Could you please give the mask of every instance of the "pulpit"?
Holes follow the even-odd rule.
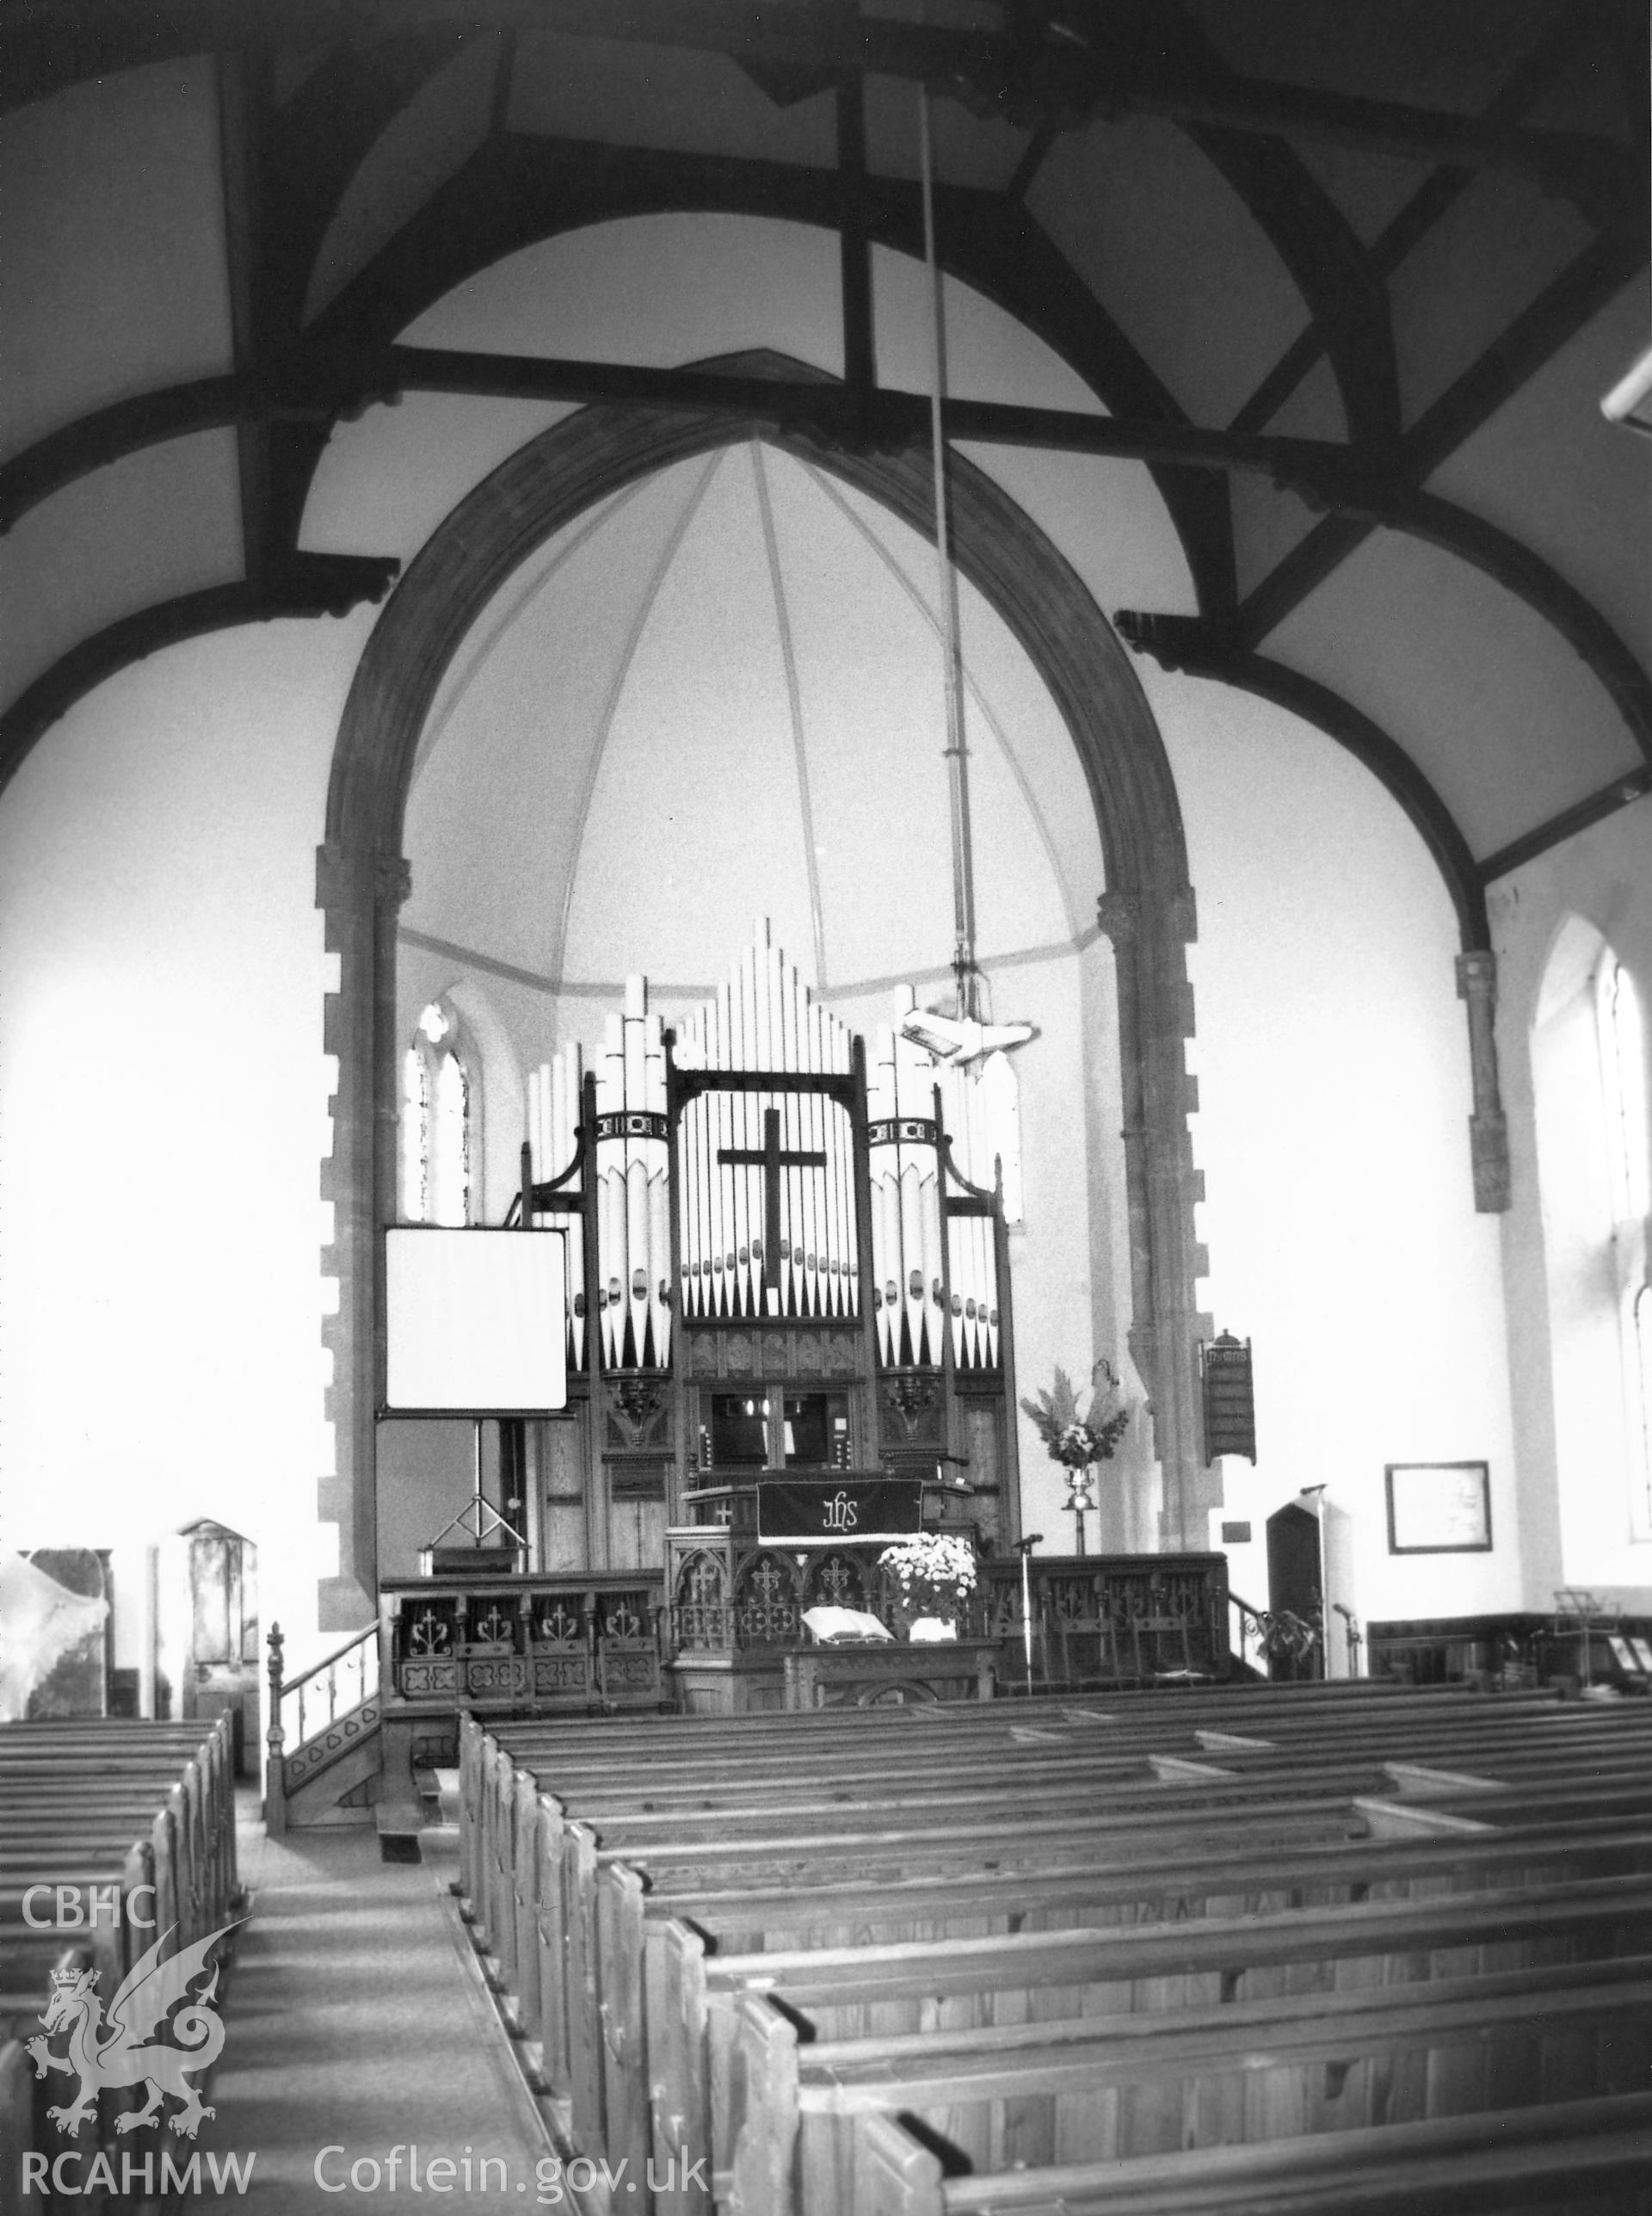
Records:
[[[692,1713],[735,1713],[786,1706],[786,1660],[804,1648],[804,1613],[818,1605],[860,1610],[891,1622],[894,1596],[878,1559],[888,1545],[922,1529],[940,1503],[936,1483],[881,1468],[714,1477],[684,1493],[687,1521],[666,1532],[669,1665],[682,1707]]]

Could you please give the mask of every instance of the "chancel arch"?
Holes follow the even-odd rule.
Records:
[[[394,1102],[403,1015],[397,988],[397,926],[410,881],[404,854],[408,795],[422,740],[453,657],[496,594],[558,531],[678,464],[754,441],[798,460],[927,537],[932,533],[932,485],[927,455],[848,453],[768,420],[605,407],[588,409],[522,447],[471,492],[413,560],[368,643],[347,702],[336,749],[317,892],[341,972],[328,1033],[340,1065],[329,1197],[334,1201],[339,1315],[330,1324],[336,1474],[323,1482],[322,1516],[340,1525],[340,1575],[322,1588],[323,1622],[351,1628],[371,1612],[374,1532],[373,1349],[378,1322],[374,1232],[395,1213]],[[1082,582],[1045,534],[983,472],[953,456],[953,531],[959,575],[995,610],[1042,681],[1070,738],[1094,817],[1104,876],[1097,920],[1114,947],[1127,1228],[1130,1349],[1148,1392],[1163,1488],[1161,1530],[1165,1544],[1204,1546],[1213,1482],[1204,1468],[1197,1414],[1196,1174],[1192,1167],[1183,1042],[1191,1028],[1184,949],[1194,927],[1180,807],[1161,738],[1132,668]],[[730,358],[722,367],[740,374],[797,373],[797,365],[764,355]]]

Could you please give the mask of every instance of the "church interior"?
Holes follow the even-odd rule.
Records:
[[[1057,1804],[1116,1709],[1187,1784],[1214,1735],[1313,1764],[1316,1731],[1457,1774],[1514,1718],[1598,1731],[1599,1823],[1628,1823],[1652,1675],[1652,552],[1646,16],[1631,0],[792,0],[64,1],[0,13],[0,1450],[1,1720],[99,1750],[140,1738],[262,1812],[274,1872],[308,1839],[385,1886],[464,1814],[454,1898],[549,2091],[562,2153],[692,2153],[581,2071],[568,1909],[552,1975],[502,1903],[545,1899],[527,1775],[631,1839],[601,1763],[780,1780],[789,1760],[905,1778],[915,1740]],[[801,2215],[976,2206],[880,2124],[798,2158]],[[1015,2124],[1012,2100],[970,2160],[1048,2177],[1097,2148]],[[718,2207],[794,2205],[735,2115]],[[918,1546],[952,1577],[917,1640],[887,1550]],[[40,1836],[0,1816],[0,1929]],[[755,2086],[780,2034],[730,2001]],[[1613,1835],[1610,1883],[1644,1882],[1647,1849]]]

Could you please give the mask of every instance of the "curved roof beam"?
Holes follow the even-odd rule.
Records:
[[[1644,760],[1652,762],[1652,676],[1592,602],[1544,559],[1500,528],[1441,497],[1399,485],[1360,491],[1351,477],[1343,493],[1316,488],[1310,496],[1337,511],[1331,521],[1357,532],[1354,544],[1378,527],[1401,532],[1437,546],[1493,579],[1559,633],[1612,700]],[[1261,661],[1242,628],[1187,622],[1183,619],[1125,610],[1119,618],[1132,644],[1165,660],[1162,648],[1199,657],[1205,675]],[[1164,665],[1194,668],[1191,659]]]
[[[1121,634],[1137,651],[1150,653],[1166,670],[1230,683],[1302,718],[1345,748],[1377,778],[1408,817],[1432,855],[1457,912],[1464,951],[1489,948],[1490,935],[1483,885],[1468,843],[1445,801],[1402,747],[1377,723],[1330,688],[1276,661],[1245,650],[1201,621],[1121,610],[1113,618]]]
[[[627,150],[622,157],[587,142],[513,137],[488,142],[423,207],[311,326],[317,343],[382,343],[473,273],[512,252],[595,223],[664,212],[719,212],[771,217],[835,229],[840,214],[840,183],[834,172],[781,163]],[[1000,305],[1052,347],[1115,413],[1185,424],[1184,411],[1026,212],[996,195],[952,187],[936,193],[937,244],[946,272]],[[1226,489],[1219,479],[1155,464],[1155,474],[1185,547],[1204,608],[1230,606],[1235,594]],[[310,479],[326,435],[300,425],[277,434],[271,500],[289,543],[295,543]],[[922,256],[922,219],[916,185],[881,178],[867,181],[867,233],[874,243]]]
[[[1475,567],[1515,595],[1563,637],[1616,704],[1644,758],[1652,762],[1652,678],[1634,652],[1590,600],[1537,553],[1497,526],[1436,495],[1401,491],[1384,502],[1383,524],[1435,545]]]
[[[1233,191],[1283,263],[1304,300],[1342,394],[1349,440],[1383,447],[1398,437],[1402,414],[1390,303],[1383,276],[1352,225],[1293,148],[1282,139],[1189,113],[1174,120]],[[1155,21],[1154,65],[1167,60],[1178,76],[1242,96],[1247,84],[1217,52],[1202,30],[1180,7],[1170,5]]]
[[[281,617],[342,616],[364,599],[382,600],[401,565],[394,559],[308,553],[290,559],[280,572],[258,583],[239,580],[178,596],[130,614],[77,643],[30,684],[0,717],[0,793],[36,740],[78,700],[126,666],[166,647],[214,631]]]
[[[1601,308],[1643,271],[1648,231],[1647,216],[1637,207],[1626,211],[1618,228],[1598,238],[1561,271],[1402,436],[1378,484],[1362,504],[1368,514],[1419,485]],[[1359,519],[1360,503],[1350,503],[1317,523],[1248,595],[1236,611],[1245,642],[1257,646],[1359,544],[1372,525]]]
[[[1643,754],[1652,759],[1652,680],[1629,647],[1587,598],[1537,554],[1502,529],[1439,497],[1368,472],[1359,457],[1328,441],[1279,440],[988,403],[957,403],[946,410],[950,435],[1083,452],[1186,460],[1181,473],[1222,484],[1221,472],[1238,468],[1266,473],[1333,512],[1320,530],[1335,529],[1351,547],[1378,527],[1405,531],[1456,555],[1515,594],[1566,639],[1615,702]],[[770,407],[803,435],[843,446],[855,417],[838,380],[750,378],[712,367],[661,371],[622,365],[390,347],[363,355],[314,359],[308,413],[317,423],[331,420],[319,398],[330,376],[333,391],[414,387],[590,399],[626,398],[640,403],[735,411]],[[92,466],[93,434],[102,433],[104,460],[178,418],[231,420],[268,398],[240,380],[213,380],[116,406],[42,442],[0,472],[0,501],[9,521],[72,451]],[[914,396],[887,394],[873,425],[882,441],[895,447],[921,441],[922,403]],[[1242,645],[1254,645],[1228,608],[1207,619]]]
[[[778,9],[755,0],[629,0],[623,9],[607,0],[420,0],[419,16],[458,29],[541,28],[656,46],[721,52],[749,66],[834,75],[859,71],[943,85],[976,108],[1018,119],[1079,120],[1102,107],[1461,164],[1510,168],[1590,207],[1642,189],[1639,165],[1629,148],[1586,133],[1496,127],[1475,115],[1210,69],[1162,40],[1162,13],[1065,0],[1058,16],[1047,3],[1004,6],[998,25],[943,28],[834,7]],[[150,0],[57,0],[47,9],[12,3],[0,16],[0,86],[9,106],[45,96],[81,78],[177,54],[268,43],[271,31],[268,0],[173,0],[162,10]],[[281,0],[280,32],[295,46],[380,30],[385,13],[377,0]]]
[[[1591,42],[1597,26],[1589,9],[1563,9],[1515,65],[1497,92],[1479,114],[1488,126],[1513,126],[1523,117]],[[1433,168],[1364,250],[1371,280],[1381,286],[1469,187],[1475,172],[1458,163]],[[1233,429],[1259,429],[1266,427],[1324,354],[1326,333],[1316,324],[1300,334],[1231,421]]]
[[[79,478],[150,445],[193,433],[254,421],[270,411],[270,395],[255,379],[227,373],[167,386],[95,410],[36,441],[0,465],[0,535],[3,535],[30,509]],[[330,422],[330,404],[322,402],[316,410],[317,422]]]
[[[260,230],[259,255],[272,314],[279,325],[294,333],[301,325],[306,291],[319,250],[345,189],[386,128],[464,45],[462,29],[424,28],[385,34],[368,44],[350,41],[335,47],[287,100],[270,110],[264,130],[263,203],[278,219]]]
[[[1222,471],[1261,471],[1332,512],[1326,524],[1353,546],[1376,527],[1402,530],[1442,547],[1511,590],[1563,636],[1614,701],[1643,755],[1652,759],[1652,680],[1624,641],[1581,592],[1512,534],[1445,499],[1368,471],[1361,458],[1329,441],[1279,440],[988,403],[950,403],[946,412],[951,436],[1141,457],[1186,457],[1184,473],[1220,482]],[[322,392],[374,387],[388,394],[407,386],[589,399],[625,397],[646,404],[740,411],[755,404],[774,409],[798,429],[834,444],[850,444],[845,388],[833,378],[755,380],[711,367],[661,371],[622,365],[391,347],[357,356],[314,358],[306,412],[318,424],[331,422]],[[219,378],[119,404],[40,442],[0,472],[0,512],[8,522],[62,477],[73,456],[86,468],[173,428],[239,419],[272,404],[263,389],[249,381]],[[887,395],[873,426],[885,444],[905,445],[921,439],[922,403],[911,395]],[[1218,608],[1208,619],[1242,645],[1254,646],[1230,609]]]
[[[1312,325],[1341,392],[1350,441],[1384,449],[1400,435],[1402,415],[1391,312],[1386,285],[1353,230],[1294,152],[1282,143],[1210,127],[1192,126],[1187,133],[1225,179],[1282,259],[1309,311]]]

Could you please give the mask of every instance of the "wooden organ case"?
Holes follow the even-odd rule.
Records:
[[[975,1071],[940,1065],[891,1025],[879,1029],[869,1066],[864,1042],[816,1001],[764,930],[723,987],[672,1037],[634,978],[590,1068],[573,1046],[531,1077],[523,1189],[533,1223],[567,1228],[570,1405],[565,1417],[528,1427],[521,1443],[533,1567],[540,1573],[663,1571],[662,1638],[681,1676],[698,1654],[715,1668],[779,1681],[782,1649],[798,1641],[801,1610],[816,1601],[878,1607],[877,1546],[762,1541],[764,1486],[915,1478],[924,1525],[975,1530],[983,1552],[1004,1552],[1019,1535],[1009,1263],[986,1090]]]

